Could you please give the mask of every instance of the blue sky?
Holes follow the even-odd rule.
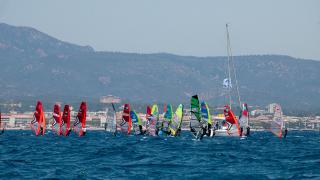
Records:
[[[320,60],[320,0],[225,0],[221,1],[209,0],[112,0],[33,0],[24,1],[18,0],[0,0],[0,21],[13,25],[34,27],[39,30],[62,40],[82,45],[91,45],[95,50],[146,53],[164,52],[182,55],[205,56],[226,56],[225,24],[230,22],[230,28],[232,48],[235,55],[261,54],[276,54],[289,55],[295,57],[315,59]]]

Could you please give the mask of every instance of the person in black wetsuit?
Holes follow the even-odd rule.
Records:
[[[288,128],[285,128],[284,135],[283,137],[286,138],[288,130],[286,129]]]
[[[139,135],[144,135],[146,133],[146,129],[144,132],[143,129],[142,125],[139,125],[139,129],[140,133]]]
[[[243,127],[241,127],[240,130],[240,136],[244,135],[243,134]]]
[[[247,130],[247,134],[245,135],[249,136],[250,134],[250,127],[248,125]]]
[[[215,128],[216,130],[219,129],[219,122],[217,121],[215,125]]]
[[[207,129],[207,136],[210,137],[211,131],[211,126],[212,128],[211,124],[208,124]]]

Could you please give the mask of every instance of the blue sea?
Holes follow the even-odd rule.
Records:
[[[79,137],[73,134],[68,137],[56,136],[49,132],[44,136],[34,136],[31,131],[11,131],[7,130],[0,138],[0,179],[123,179],[248,179],[277,179],[282,178],[289,179],[320,179],[320,131],[311,132],[301,131],[289,131],[287,139],[278,139],[268,132],[252,132],[251,137],[245,139],[221,137],[205,138],[201,141],[194,140],[188,132],[184,132],[180,137],[170,137],[166,138],[139,136],[123,136],[115,137],[103,131],[88,131],[85,137]]]

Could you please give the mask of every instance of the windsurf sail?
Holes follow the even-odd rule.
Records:
[[[202,102],[201,105],[201,116],[203,120],[207,122],[207,123],[211,125],[212,123],[211,115],[210,112],[208,104],[206,102]]]
[[[176,136],[179,132],[181,130],[181,126],[183,117],[183,112],[184,108],[183,104],[180,104],[176,110],[176,111],[173,118],[171,123],[169,124],[169,128],[171,132],[171,135]]]
[[[36,107],[34,114],[33,119],[30,124],[32,130],[35,134],[36,136],[40,135],[44,135],[45,133],[46,126],[46,122],[43,109],[42,102],[40,101],[38,101]]]
[[[62,133],[62,115],[60,110],[60,106],[59,104],[55,104],[54,107],[53,115],[52,130],[54,132],[58,135],[61,135]]]
[[[247,135],[248,134],[247,130],[249,129],[247,129],[249,126],[249,113],[247,103],[243,103],[242,105],[241,112],[239,117],[239,121],[240,127],[241,129],[242,127],[243,135]]]
[[[132,123],[132,130],[135,132],[133,133],[137,135],[139,134],[143,134],[144,132],[142,128],[142,124],[141,119],[137,113],[133,110],[130,111],[130,116]]]
[[[201,114],[202,120],[206,122],[207,123],[206,132],[207,136],[213,137],[212,120],[209,107],[207,103],[206,102],[202,102],[201,105]]]
[[[117,127],[116,114],[116,110],[114,105],[112,102],[112,106],[114,114],[113,115],[112,128],[111,129],[113,130],[111,130],[114,134],[115,136],[117,132]]]
[[[280,138],[282,138],[282,131],[284,127],[284,122],[282,117],[282,113],[281,106],[279,104],[275,104],[273,108],[274,112],[274,116],[272,121],[271,122],[270,131],[276,136]]]
[[[159,113],[158,106],[155,104],[152,106],[151,113],[148,118],[148,134],[154,136],[156,136],[158,131],[159,130],[161,125],[159,123]]]
[[[120,124],[121,130],[122,132],[126,134],[130,134],[132,127],[132,121],[130,115],[130,104],[124,104],[123,114],[122,116],[122,120]]]
[[[164,116],[163,114],[163,119],[161,127],[161,131],[167,134],[167,135],[170,134],[169,126],[172,122],[173,117],[173,113],[172,106],[169,104],[167,104],[164,109],[165,109]]]
[[[73,125],[73,129],[76,134],[80,136],[84,136],[86,132],[86,126],[85,128],[86,122],[86,117],[87,107],[86,102],[81,102],[78,113],[76,117],[76,119]]]
[[[228,126],[227,131],[228,135],[235,136],[241,136],[241,132],[240,127],[238,120],[231,109],[228,105],[225,105],[224,107],[224,111],[225,119],[227,122]]]
[[[191,97],[191,106],[190,110],[191,116],[189,127],[190,125],[190,130],[193,136],[198,139],[203,137],[203,129],[205,128],[206,124],[203,120],[202,122],[201,113],[200,102],[197,95],[195,95]]]
[[[70,127],[70,107],[69,105],[65,105],[64,108],[62,116],[62,133],[64,136],[68,136],[71,130]]]

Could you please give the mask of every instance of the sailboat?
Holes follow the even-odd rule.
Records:
[[[34,113],[34,117],[30,124],[30,126],[32,130],[35,134],[36,136],[40,135],[44,135],[45,134],[46,126],[46,120],[44,114],[42,103],[41,101],[37,101],[37,103],[36,108]]]
[[[216,129],[215,131],[215,135],[218,136],[236,136],[240,137],[244,136],[249,133],[247,132],[244,133],[244,130],[248,131],[249,121],[248,119],[244,119],[247,114],[247,104],[243,105],[242,106],[241,100],[237,78],[236,71],[234,66],[232,53],[231,48],[230,37],[228,28],[228,24],[226,24],[227,44],[227,56],[228,54],[227,62],[228,66],[226,74],[227,77],[223,80],[223,86],[227,91],[227,97],[228,101],[227,105],[224,106],[224,112],[225,120],[221,122],[222,125],[220,129]],[[243,115],[243,119],[241,119],[241,123],[240,124],[239,120],[232,110],[232,101],[233,103],[232,95],[232,91],[234,88],[232,84],[232,74],[235,81],[235,85],[237,100],[240,107],[242,111],[241,118]],[[246,106],[246,109],[242,108]]]
[[[86,117],[87,107],[86,102],[81,102],[76,119],[73,125],[73,131],[79,136],[84,136],[86,133],[86,126],[85,128],[86,122]]]
[[[272,122],[271,120],[270,130],[276,137],[281,138],[282,138],[282,132],[284,128],[284,122],[282,116],[282,110],[280,105],[279,104],[275,104],[273,108],[274,108],[274,116]]]

